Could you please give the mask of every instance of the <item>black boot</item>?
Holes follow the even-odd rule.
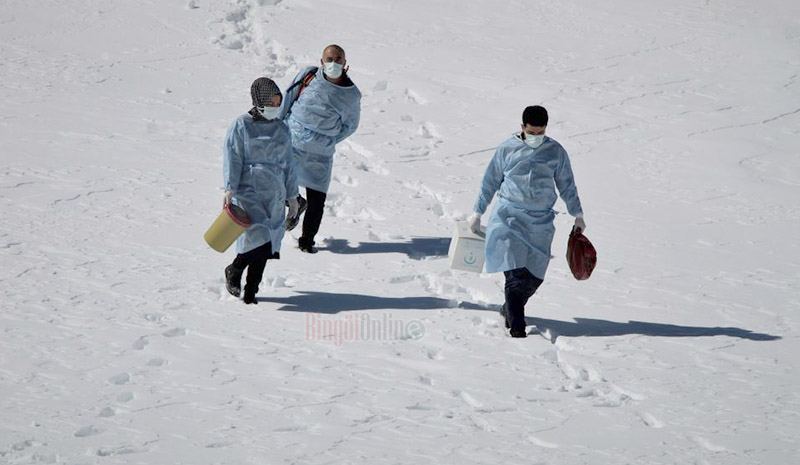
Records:
[[[298,241],[298,245],[301,251],[306,252],[304,253],[314,254],[318,252],[318,248],[314,247],[315,241],[302,237]]]
[[[255,296],[257,292],[257,288],[255,289],[250,288],[252,287],[246,286],[245,289],[244,293],[243,302],[246,304],[256,304],[258,303]]]
[[[271,243],[267,243],[247,253],[249,259],[249,263],[243,300],[245,304],[257,304],[256,295],[263,276],[264,269],[268,260],[272,255]]]
[[[235,297],[239,297],[241,293],[241,281],[244,268],[238,268],[234,263],[225,268],[225,273],[226,289],[231,295]]]
[[[525,329],[521,329],[515,328],[510,330],[510,336],[513,338],[526,338],[527,334]]]

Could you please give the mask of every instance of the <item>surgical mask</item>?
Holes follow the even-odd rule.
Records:
[[[344,65],[334,62],[324,62],[324,69],[325,75],[333,79],[337,79],[341,76],[343,71]]]
[[[535,149],[542,145],[544,141],[544,134],[540,135],[532,135],[525,132],[524,137],[525,137],[524,142],[530,147]]]
[[[267,107],[258,107],[257,109],[261,116],[268,120],[276,119],[279,116],[281,108],[277,107],[265,106]]]

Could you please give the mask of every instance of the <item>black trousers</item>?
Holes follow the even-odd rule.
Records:
[[[314,238],[319,230],[324,211],[324,206],[327,195],[326,193],[307,188],[306,187],[307,206],[302,227],[302,235],[300,239],[300,243],[310,246],[314,244]]]
[[[245,253],[237,255],[233,262],[233,266],[242,272],[247,268],[247,272],[245,288],[245,292],[251,292],[254,294],[258,292],[258,287],[263,277],[263,273],[268,259],[273,258],[271,243],[268,243]]]
[[[521,330],[525,329],[524,307],[529,299],[544,281],[532,275],[526,268],[519,268],[504,272],[505,278],[505,311],[507,316],[507,320],[511,329]]]

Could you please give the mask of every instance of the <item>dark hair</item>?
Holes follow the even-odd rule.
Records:
[[[530,106],[526,107],[523,113],[522,117],[522,121],[524,125],[538,126],[547,126],[549,117],[547,111],[544,107],[536,105],[537,106]]]

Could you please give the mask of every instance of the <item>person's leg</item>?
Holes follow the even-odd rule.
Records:
[[[526,283],[525,296],[525,300],[524,304],[527,304],[527,302],[535,293],[543,282],[543,280],[535,276],[525,269],[526,274],[527,272]]]
[[[525,267],[504,272],[506,280],[505,285],[505,304],[503,308],[503,312],[506,319],[506,327],[510,328],[512,337],[525,337],[525,324],[524,309],[525,305],[541,284],[542,280],[533,276]]]
[[[226,289],[232,296],[239,297],[241,294],[241,280],[244,270],[249,264],[247,256],[244,254],[237,254],[237,255],[232,264],[225,268]]]
[[[247,274],[243,300],[246,304],[256,303],[255,296],[262,279],[267,260],[272,254],[271,242],[247,252],[248,262]]]
[[[307,188],[306,190],[307,198],[307,207],[303,221],[302,230],[302,235],[299,241],[300,248],[304,251],[313,253],[315,250],[313,247],[315,243],[314,238],[319,230],[324,211],[324,205],[326,198],[326,193]]]

